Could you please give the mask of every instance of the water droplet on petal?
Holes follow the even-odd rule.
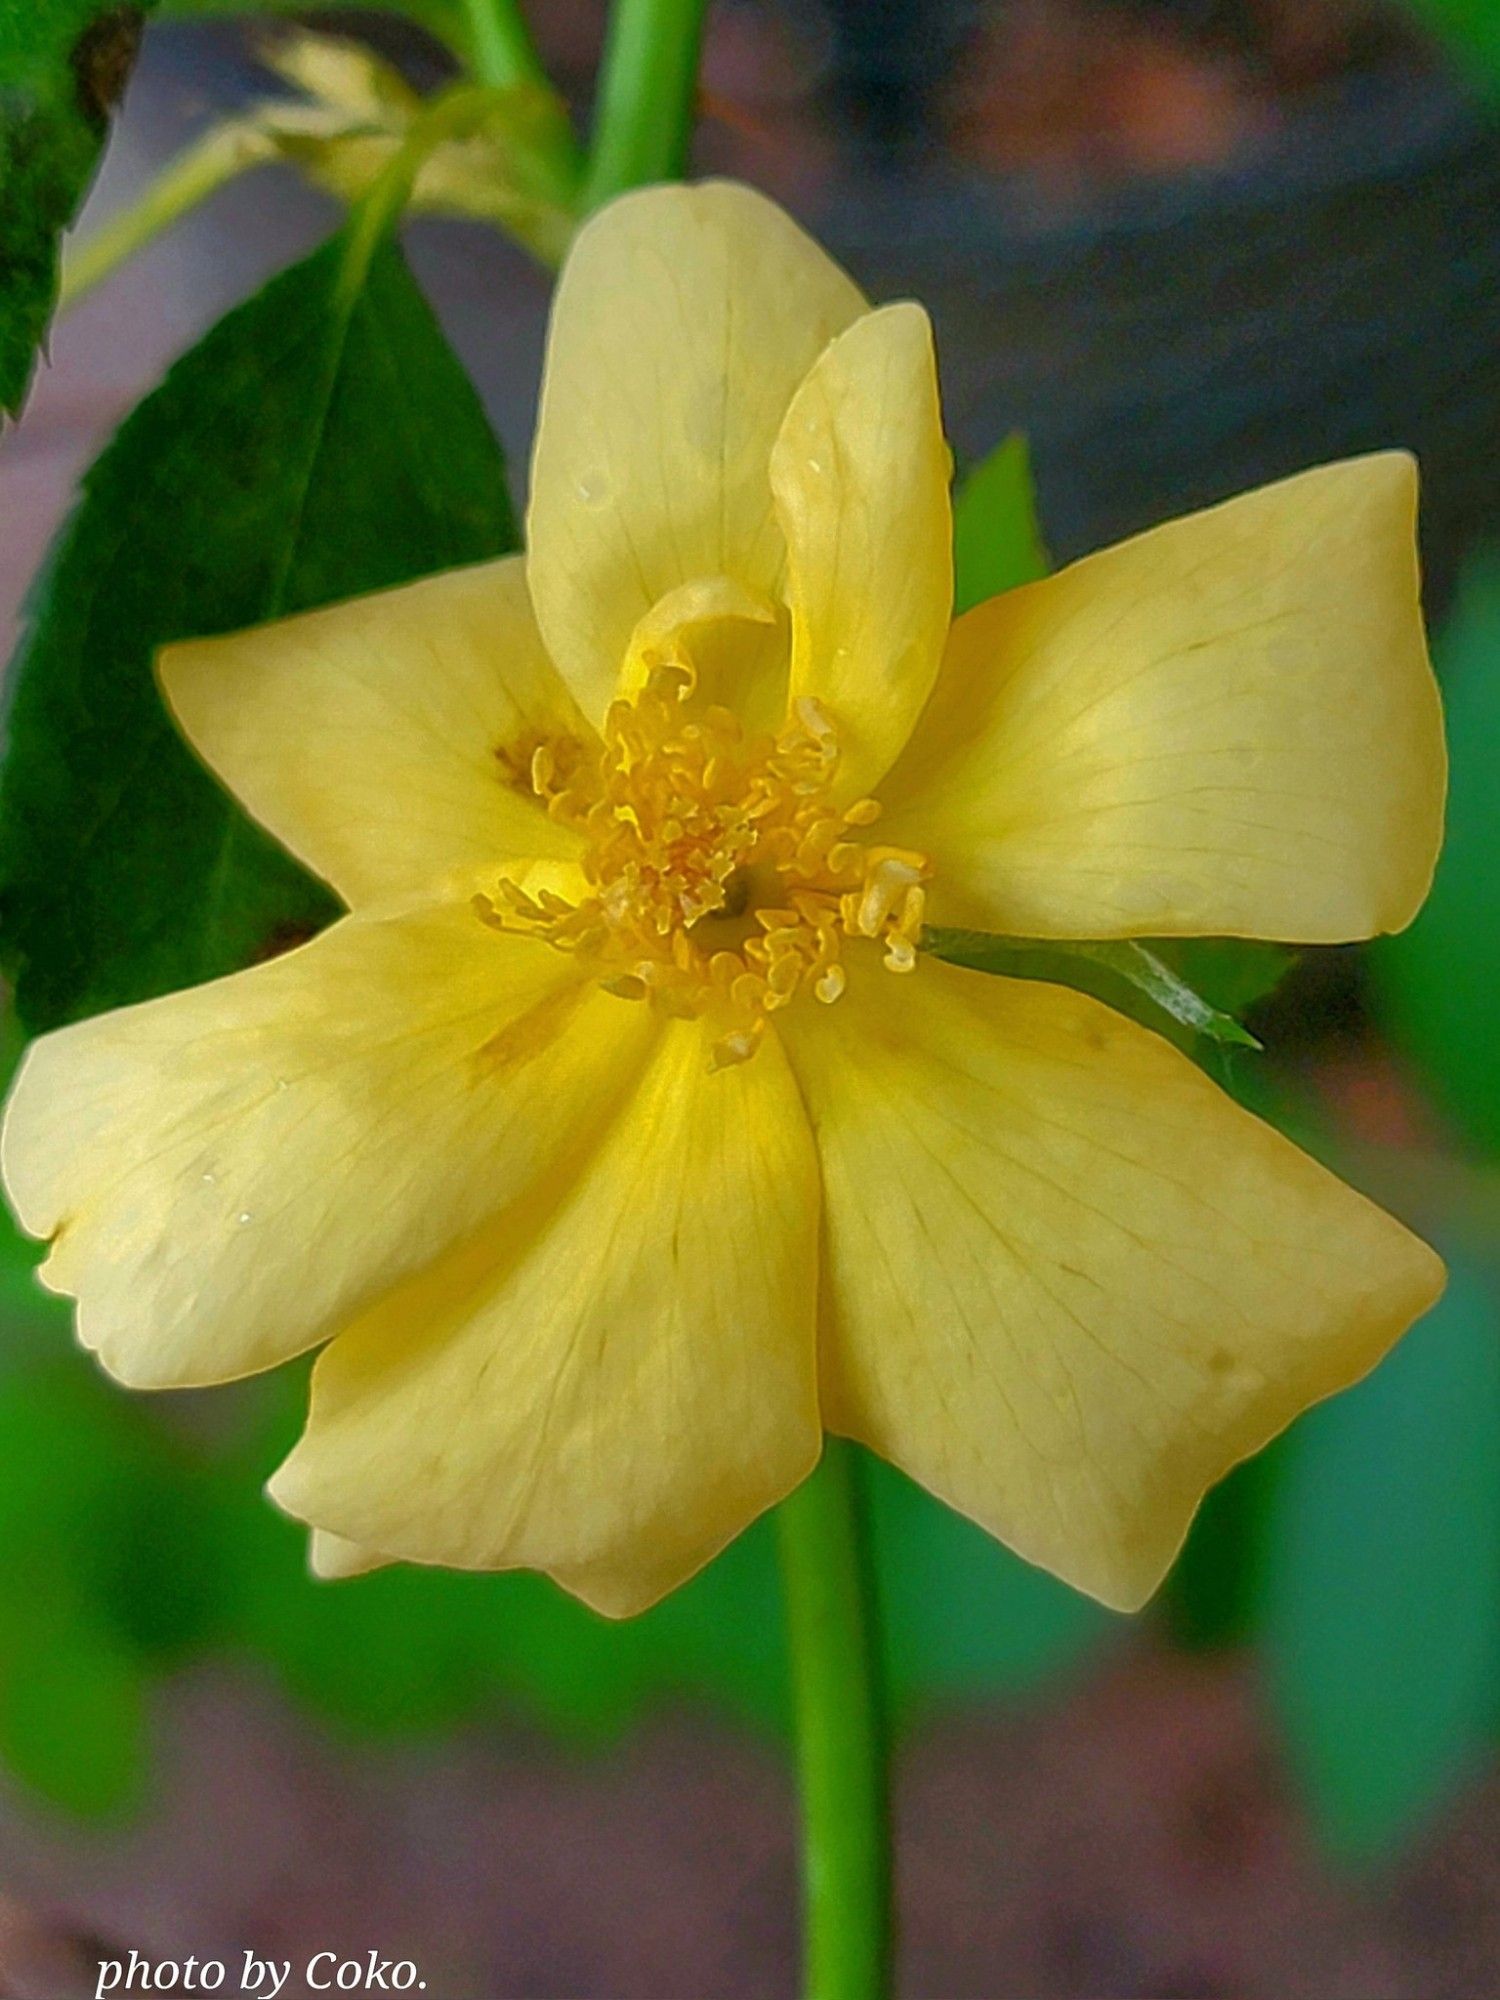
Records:
[[[252,1212],[247,1210],[240,1210],[236,1216],[236,1220],[239,1225],[245,1225],[250,1223],[253,1218]]]
[[[578,499],[587,507],[596,508],[604,506],[610,498],[610,481],[603,471],[594,471],[584,475],[578,480],[576,490]]]

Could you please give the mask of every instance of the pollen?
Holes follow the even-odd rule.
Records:
[[[528,782],[551,816],[584,835],[583,870],[591,891],[575,904],[545,889],[532,896],[508,877],[474,903],[478,916],[495,928],[532,935],[579,958],[607,991],[682,1018],[712,1017],[721,1027],[711,1066],[727,1067],[754,1056],[772,1016],[802,995],[831,1006],[846,990],[851,960],[875,944],[886,969],[903,974],[915,968],[929,867],[922,854],[865,840],[881,809],[871,797],[840,807],[831,801],[840,753],[834,724],[818,702],[803,697],[776,736],[749,734],[729,709],[691,706],[691,677],[671,667],[658,669],[638,695],[610,707],[598,756],[559,758],[545,742],[530,749]]]

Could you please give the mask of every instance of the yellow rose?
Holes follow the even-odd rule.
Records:
[[[951,621],[951,513],[930,328],[915,304],[874,310],[778,209],[742,187],[711,185],[628,195],[582,230],[556,296],[533,470],[527,554],[165,655],[161,681],[187,738],[258,819],[343,896],[351,913],[310,944],[242,974],[49,1034],[28,1053],[4,1125],[3,1173],[25,1227],[53,1240],[44,1281],[77,1297],[80,1337],[121,1380],[141,1387],[226,1381],[322,1343],[307,1432],[272,1484],[330,1571],[393,1558],[476,1567],[537,1566],[606,1613],[634,1613],[682,1580],[814,1467],[825,1430],[861,1439],[1025,1555],[1117,1607],[1139,1605],[1172,1559],[1203,1489],[1311,1402],[1360,1376],[1441,1289],[1433,1253],[1228,1099],[1167,1043],[1075,991],[972,973],[919,955],[923,921],[1052,939],[1207,933],[1335,942],[1405,925],[1424,897],[1440,836],[1445,754],[1417,601],[1414,467],[1399,453],[1323,468],[1159,529]]]

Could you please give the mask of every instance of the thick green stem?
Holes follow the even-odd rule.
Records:
[[[462,0],[467,21],[473,74],[478,81],[492,87],[505,88],[527,83],[545,84],[548,79],[521,9],[520,0]]]
[[[252,124],[238,122],[214,127],[167,166],[135,202],[73,242],[66,250],[59,294],[59,310],[71,305],[159,234],[167,229],[233,177],[274,157],[274,149]]]
[[[706,0],[616,0],[611,12],[599,82],[584,207],[590,210],[633,186],[681,177],[686,167],[694,114]]]
[[[831,1437],[816,1473],[778,1509],[777,1519],[797,1727],[803,1838],[805,2000],[882,2000],[889,1990],[890,1932],[890,1871],[885,1742],[877,1660],[878,1629],[857,1462],[852,1447]]]

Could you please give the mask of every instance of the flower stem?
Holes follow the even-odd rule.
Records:
[[[548,79],[521,9],[520,0],[463,0],[472,60],[472,70],[476,80],[491,87],[505,88],[527,83],[544,84]]]
[[[804,2000],[882,2000],[889,1990],[890,1872],[885,1743],[876,1652],[878,1635],[870,1560],[855,1453],[844,1441],[830,1437],[818,1469],[777,1511],[779,1547],[791,1660],[803,1829]]]
[[[353,298],[363,286],[374,252],[410,199],[420,166],[439,145],[482,127],[494,103],[490,87],[461,82],[426,100],[408,127],[401,144],[350,211],[341,279],[345,299]]]
[[[135,202],[74,242],[65,254],[58,301],[59,311],[73,304],[120,265],[235,176],[274,157],[274,149],[248,121],[215,126],[170,163]]]
[[[637,184],[680,178],[685,170],[693,120],[706,0],[615,0],[610,17],[599,82],[585,202],[588,211]]]

